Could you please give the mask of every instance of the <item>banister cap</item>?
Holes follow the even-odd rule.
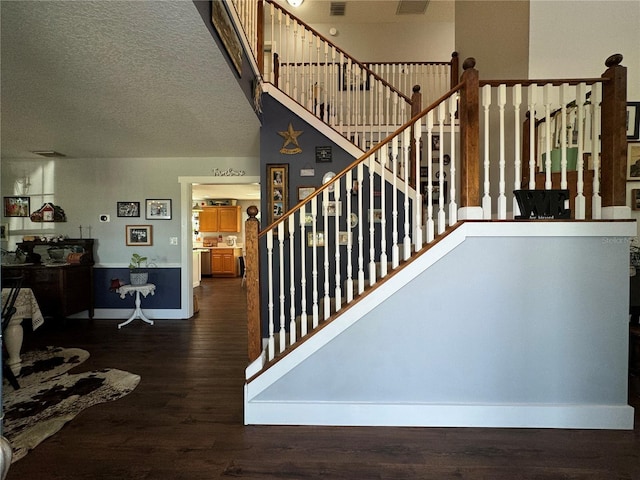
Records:
[[[462,65],[464,70],[466,70],[474,68],[476,64],[476,61],[474,57],[468,57],[468,58],[464,60],[463,65]]]
[[[616,66],[620,64],[621,63],[623,59],[623,55],[619,53],[617,53],[612,55],[606,59],[605,64],[608,67]]]

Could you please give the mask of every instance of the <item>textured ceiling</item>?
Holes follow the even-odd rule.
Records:
[[[1,145],[3,158],[32,158],[31,150],[54,150],[76,158],[147,157],[259,156],[259,123],[226,61],[191,1],[2,1],[1,6]]]

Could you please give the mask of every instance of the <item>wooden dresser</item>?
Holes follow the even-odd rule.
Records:
[[[34,252],[41,255],[40,263],[11,265],[2,267],[2,276],[23,276],[23,286],[31,288],[38,302],[40,309],[45,317],[50,317],[62,319],[76,313],[87,311],[90,318],[94,316],[94,290],[93,286],[94,244],[94,239],[66,239],[55,242],[31,241],[18,243],[18,248],[27,254],[27,259],[34,259]],[[72,252],[78,254],[74,260],[79,263],[67,263],[66,258],[58,263],[49,262],[45,252],[50,248],[57,248],[65,252]]]

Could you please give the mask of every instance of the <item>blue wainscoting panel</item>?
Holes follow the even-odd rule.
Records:
[[[146,297],[144,303],[144,309],[181,309],[180,289],[181,273],[181,268],[151,268],[149,272],[149,278],[148,282],[156,285],[155,295]],[[95,309],[129,309],[135,307],[135,297],[131,295],[122,300],[119,294],[110,290],[112,279],[118,279],[125,283],[129,283],[129,270],[125,268],[107,268],[95,267],[94,272]]]

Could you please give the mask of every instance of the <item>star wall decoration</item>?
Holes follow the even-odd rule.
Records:
[[[303,152],[298,142],[298,137],[304,132],[294,130],[291,122],[290,122],[286,131],[281,131],[277,133],[284,138],[284,142],[282,148],[280,149],[280,153],[285,154],[295,154]],[[292,144],[294,147],[287,148],[287,146]]]

